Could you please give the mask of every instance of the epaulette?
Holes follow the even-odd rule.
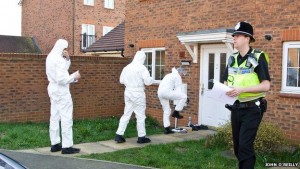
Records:
[[[264,52],[260,49],[254,49],[254,53],[261,53]]]
[[[232,55],[238,54],[240,52],[234,52]]]

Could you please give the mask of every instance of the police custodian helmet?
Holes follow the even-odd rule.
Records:
[[[255,40],[253,36],[253,27],[247,22],[243,21],[238,23],[237,24],[235,27],[234,33],[231,35],[234,36],[238,34],[242,34],[246,35],[250,37],[250,42],[255,42]]]

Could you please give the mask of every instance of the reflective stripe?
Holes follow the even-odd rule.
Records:
[[[256,93],[258,94],[255,96],[249,96],[248,94],[248,97],[239,97],[239,99],[238,99],[241,103],[244,102],[252,101],[262,97],[265,97],[266,95],[266,93],[264,92],[260,93]]]
[[[239,67],[237,68],[231,67],[228,68],[228,73],[231,74],[244,74],[253,73],[254,71],[254,69],[252,68],[245,68]]]

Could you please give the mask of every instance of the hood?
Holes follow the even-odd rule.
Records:
[[[60,40],[57,40],[53,48],[49,54],[50,56],[50,54],[53,55],[61,55],[64,49],[67,48],[68,48],[68,43],[67,41],[63,39],[58,39]]]
[[[146,57],[146,56],[145,52],[141,51],[137,51],[133,59],[132,63],[135,63],[144,64]]]
[[[172,69],[172,73],[178,73],[177,69],[174,67]]]

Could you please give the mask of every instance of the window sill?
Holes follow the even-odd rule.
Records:
[[[295,98],[299,98],[300,100],[300,93],[286,93],[282,92],[278,94],[280,95],[278,96],[282,97]]]
[[[94,4],[84,4],[84,6],[94,7]]]

